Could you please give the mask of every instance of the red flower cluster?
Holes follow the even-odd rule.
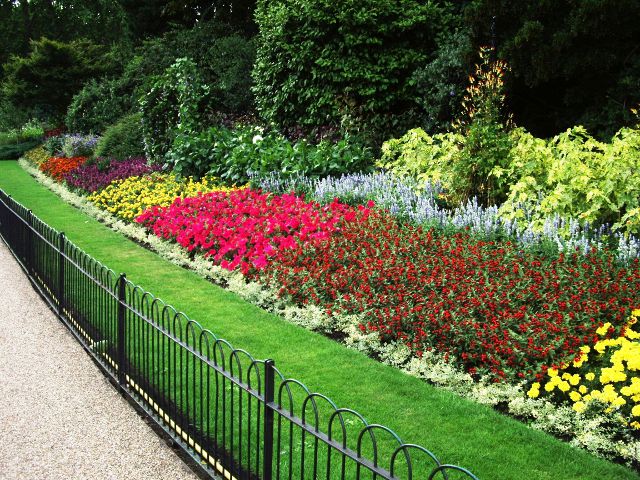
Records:
[[[70,158],[58,157],[51,157],[41,164],[39,168],[42,172],[50,176],[57,181],[62,181],[64,176],[71,171],[82,165],[87,161],[87,157],[74,157]]]
[[[279,252],[262,270],[252,272],[251,277],[274,286],[297,302],[319,304],[330,313],[362,313],[369,320],[360,327],[364,331],[377,331],[383,341],[399,339],[419,355],[431,349],[456,357],[470,373],[489,377],[494,380],[540,376],[550,367],[572,356],[578,356],[580,345],[593,345],[598,339],[594,331],[608,320],[620,329],[628,315],[630,305],[639,305],[640,285],[640,266],[637,261],[628,268],[617,266],[611,256],[594,253],[588,256],[569,255],[547,260],[523,254],[511,243],[482,242],[462,233],[448,236],[436,231],[401,225],[386,213],[366,213],[345,221],[339,230],[326,240],[309,242]]]
[[[264,268],[270,259],[279,251],[294,248],[301,242],[328,239],[331,233],[336,231],[342,220],[355,219],[357,211],[364,219],[370,211],[362,206],[358,209],[336,202],[323,206],[305,201],[294,195],[271,195],[248,189],[227,192],[214,192],[183,199],[178,198],[168,207],[153,207],[135,219],[162,238],[174,240],[191,252],[200,251],[213,258],[215,262],[228,269],[240,268],[244,274],[251,270]]]

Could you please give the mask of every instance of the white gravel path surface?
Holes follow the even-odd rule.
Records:
[[[198,479],[189,468],[144,421],[110,384],[77,342],[38,296],[4,244],[0,240],[0,480],[27,479],[47,480],[52,479],[130,480],[135,479]]]

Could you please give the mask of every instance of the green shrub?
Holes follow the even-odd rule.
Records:
[[[382,146],[382,157],[378,165],[402,175],[409,175],[421,181],[428,179],[441,181],[451,194],[453,202],[463,202],[476,196],[483,204],[498,204],[506,199],[510,183],[514,178],[507,175],[510,163],[513,144],[510,132],[512,125],[509,116],[504,114],[504,76],[508,66],[499,60],[491,60],[491,49],[480,49],[480,60],[464,96],[462,113],[454,124],[452,133],[429,136],[421,129],[412,130],[400,139],[387,142]]]
[[[415,118],[417,91],[411,77],[417,66],[426,64],[436,49],[436,36],[446,22],[445,8],[434,2],[407,0],[400,2],[382,2],[375,0],[338,1],[282,0],[276,1],[258,0],[256,18],[260,31],[257,42],[257,57],[253,73],[257,108],[265,120],[282,128],[290,128],[299,125],[311,131],[316,126],[345,124],[350,131],[362,131],[367,135],[375,137],[380,130],[387,134],[405,130]]]
[[[367,170],[371,165],[372,156],[369,150],[351,142],[348,137],[337,142],[323,141],[316,145],[311,144],[304,140],[293,143],[281,135],[274,133],[263,133],[263,129],[258,127],[243,127],[233,130],[217,127],[213,127],[200,134],[192,137],[178,137],[168,157],[169,162],[177,173],[184,176],[199,176],[209,174],[223,180],[227,183],[238,185],[248,183],[251,175],[264,176],[272,172],[279,172],[284,176],[299,174],[312,177],[322,177],[350,172]]]
[[[541,226],[546,218],[557,216],[570,217],[594,224],[610,223],[616,228],[636,234],[640,232],[640,129],[622,129],[615,135],[610,143],[600,142],[595,139],[582,127],[575,127],[549,140],[538,139],[522,131],[513,150],[509,176],[516,176],[518,180],[512,183],[507,201],[501,208],[501,214],[510,218],[523,218],[525,214]]]
[[[42,140],[44,133],[42,126],[36,122],[31,121],[25,123],[22,127],[9,130],[8,131],[0,132],[0,145],[7,145],[23,143],[33,141],[39,142]]]
[[[0,159],[5,160],[19,159],[24,153],[40,144],[40,140],[28,140],[23,142],[11,144],[0,145]]]
[[[122,117],[131,111],[134,103],[132,99],[133,91],[133,86],[131,82],[123,78],[113,79],[91,80],[73,97],[66,113],[65,123],[69,131],[100,134],[109,126],[114,124]]]
[[[253,40],[236,33],[228,26],[216,21],[204,21],[192,29],[171,31],[162,36],[147,40],[139,47],[125,69],[124,77],[134,83],[136,93],[140,95],[147,93],[153,86],[157,76],[161,76],[179,58],[187,57],[194,61],[204,84],[210,87],[209,95],[203,102],[203,106],[210,110],[221,110],[227,113],[245,113],[253,108],[252,80],[251,73],[255,59],[255,44]]]
[[[177,135],[182,135],[187,138],[196,134],[201,128],[200,124],[201,116],[201,104],[208,94],[208,88],[203,82],[197,67],[193,61],[187,58],[180,58],[160,76],[156,78],[151,88],[140,100],[140,107],[142,114],[142,131],[146,155],[153,161],[160,162],[169,151]]]
[[[3,65],[5,73],[2,84],[2,91],[7,100],[24,108],[38,110],[44,115],[56,119],[63,118],[72,98],[88,80],[108,72],[113,66],[108,60],[106,48],[84,40],[77,40],[67,43],[42,38],[31,42],[31,50],[26,57],[13,57]]]
[[[57,135],[47,138],[44,143],[43,146],[46,152],[51,156],[59,156],[63,155],[64,135]]]
[[[142,131],[142,118],[140,113],[134,113],[121,118],[117,123],[107,128],[98,143],[95,152],[95,156],[122,159],[144,155],[144,147]]]

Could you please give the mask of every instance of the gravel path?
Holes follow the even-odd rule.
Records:
[[[155,433],[106,379],[82,348],[38,296],[4,244],[0,241],[0,363],[0,476],[3,480],[24,479],[123,479],[198,479],[188,467]]]

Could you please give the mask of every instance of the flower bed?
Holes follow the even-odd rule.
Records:
[[[609,320],[614,323],[611,334],[620,333],[631,304],[637,303],[640,289],[640,269],[636,260],[628,269],[617,265],[613,257],[593,252],[586,256],[574,254],[546,260],[523,254],[514,244],[482,241],[463,233],[448,236],[418,227],[403,226],[387,214],[334,202],[323,207],[290,194],[278,196],[246,190],[230,194],[218,193],[177,200],[168,208],[152,208],[136,219],[160,237],[174,240],[192,252],[204,252],[224,268],[239,268],[251,277],[278,289],[296,304],[316,304],[331,314],[362,314],[370,320],[359,327],[365,332],[377,332],[383,341],[400,340],[418,355],[433,350],[454,356],[470,374],[496,381],[541,378],[549,368],[560,364],[565,358],[577,355],[581,346],[597,343],[596,330]]]
[[[200,193],[219,191],[231,191],[235,189],[219,185],[215,178],[204,178],[200,181],[196,181],[190,178],[184,179],[178,179],[172,174],[153,173],[149,175],[135,176],[120,180],[115,180],[102,190],[94,192],[87,198],[97,206],[127,221],[132,221],[150,207],[170,205],[176,198],[194,196]]]
[[[115,180],[119,180],[134,176],[139,176],[161,170],[161,166],[157,164],[153,164],[149,165],[147,161],[144,157],[135,157],[123,161],[98,159],[91,164],[87,163],[82,165],[66,174],[64,178],[67,183],[72,187],[91,193],[101,189],[107,186]]]
[[[366,217],[370,211],[363,207],[356,209],[337,202],[322,207],[316,203],[305,202],[302,198],[292,195],[271,195],[248,189],[231,192],[215,192],[191,198],[177,199],[170,207],[153,207],[135,219],[160,237],[174,240],[191,252],[203,252],[224,268],[231,269],[240,268],[244,273],[265,267],[269,259],[276,256],[278,252],[294,248],[300,243],[327,240],[333,232],[337,231],[341,223],[358,215]]]
[[[60,157],[51,157],[42,163],[39,168],[42,172],[59,182],[63,180],[65,175],[75,169],[82,165],[87,161],[87,157],[74,157],[70,158]]]
[[[613,322],[612,334],[621,330],[631,304],[637,304],[640,290],[640,268],[636,260],[629,268],[618,267],[612,257],[593,253],[585,257],[578,255],[562,255],[551,261],[522,254],[513,244],[481,241],[462,233],[448,236],[418,227],[403,227],[385,213],[376,213],[345,222],[340,231],[323,242],[309,242],[284,251],[254,276],[263,282],[280,288],[280,292],[300,304],[315,303],[333,314],[362,314],[370,320],[360,326],[362,330],[378,332],[383,341],[401,340],[419,356],[426,350],[452,354],[471,374],[495,380],[531,378],[538,376],[567,357],[576,355],[582,345],[594,345],[597,340],[596,329],[608,321]]]

